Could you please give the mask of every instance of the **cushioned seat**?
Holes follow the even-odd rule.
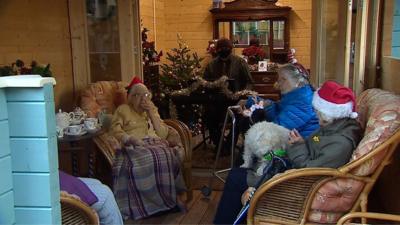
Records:
[[[125,87],[127,84],[123,82],[109,81],[101,81],[90,84],[87,88],[82,91],[80,101],[80,107],[91,117],[97,117],[101,111],[107,114],[103,123],[106,130],[107,130],[112,114],[118,106],[126,102],[127,98]],[[169,130],[167,140],[171,142],[180,144],[182,148],[180,152],[178,152],[182,165],[184,179],[188,190],[187,195],[187,200],[192,199],[191,174],[192,138],[191,133],[185,124],[177,120],[163,120],[169,126]],[[106,159],[108,164],[112,166],[115,150],[120,147],[120,142],[108,132],[106,132],[94,138],[94,141]]]
[[[357,107],[359,115],[358,119],[364,130],[364,136],[353,154],[350,162],[339,169],[319,168],[311,168],[291,170],[274,177],[259,188],[251,202],[248,217],[248,223],[276,223],[280,224],[335,223],[346,213],[360,211],[367,212],[368,195],[377,179],[386,165],[390,163],[394,151],[400,140],[400,96],[378,89],[365,90],[359,97]]]

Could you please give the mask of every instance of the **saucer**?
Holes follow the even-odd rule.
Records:
[[[87,129],[86,127],[87,132],[91,133],[92,134],[97,132],[101,130],[101,127],[97,127],[94,129]]]
[[[66,135],[71,136],[81,136],[87,133],[87,130],[83,129],[82,128],[81,132],[76,134],[70,133],[67,131],[65,133]]]

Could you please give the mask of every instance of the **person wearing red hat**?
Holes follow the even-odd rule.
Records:
[[[179,156],[176,154],[180,147],[176,139],[176,143],[167,141],[168,131],[168,127],[161,119],[156,108],[151,100],[151,94],[147,88],[138,77],[134,77],[127,87],[128,99],[127,104],[123,104],[118,107],[114,113],[111,125],[111,133],[122,143],[123,147],[117,151],[114,159],[113,172],[113,191],[122,214],[124,218],[140,219],[162,211],[174,209],[179,205],[178,195],[186,189],[180,168],[180,163]]]
[[[352,90],[333,81],[326,81],[314,94],[312,103],[313,107],[317,114],[321,128],[304,141],[295,130],[291,132],[289,143],[293,145],[287,149],[288,156],[295,168],[312,167],[326,167],[337,168],[345,164],[349,161],[353,151],[356,147],[361,139],[362,131],[357,119],[355,96]]]
[[[293,168],[321,167],[330,168],[338,168],[344,165],[349,161],[354,150],[361,139],[363,133],[359,123],[356,120],[357,114],[355,110],[355,97],[352,90],[337,83],[332,81],[326,81],[314,94],[312,104],[317,114],[321,127],[307,138],[303,139],[301,135],[295,129],[290,132],[289,139],[289,146],[286,150],[286,159],[291,163]],[[242,168],[234,168],[230,172],[226,180],[223,193],[214,220],[214,224],[232,224],[239,212],[243,204],[254,190],[254,185],[259,178],[253,176],[246,170]],[[273,165],[272,174],[268,173],[263,182],[277,173],[283,172],[286,168],[279,167],[279,163],[278,166]]]

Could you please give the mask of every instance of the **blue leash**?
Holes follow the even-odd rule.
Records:
[[[246,202],[240,211],[236,219],[233,224],[233,225],[237,225],[243,218],[246,214],[249,208],[250,204],[250,202],[255,192],[263,183],[263,181],[268,174],[268,171],[272,168],[274,160],[276,159],[282,162],[285,168],[287,168],[287,163],[282,158],[277,156],[271,151],[270,153],[272,157],[272,161],[271,159],[269,163],[265,168],[264,167],[263,174],[255,186],[255,190],[251,192],[251,193],[248,200]]]

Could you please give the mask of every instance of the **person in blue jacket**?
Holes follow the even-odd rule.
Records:
[[[246,108],[250,109],[251,116],[249,117],[249,121],[256,122],[266,120],[280,125],[290,130],[294,130],[300,134],[303,138],[307,138],[312,133],[319,128],[318,120],[317,116],[312,107],[313,89],[308,80],[308,73],[301,64],[295,63],[296,64],[289,63],[281,67],[278,71],[278,78],[276,86],[281,92],[281,100],[276,102],[269,100],[265,100],[258,97],[249,97],[246,103]],[[245,120],[240,126],[242,127],[239,129],[245,133],[252,123]],[[263,105],[263,109],[256,109],[251,112],[254,107],[253,105]]]

